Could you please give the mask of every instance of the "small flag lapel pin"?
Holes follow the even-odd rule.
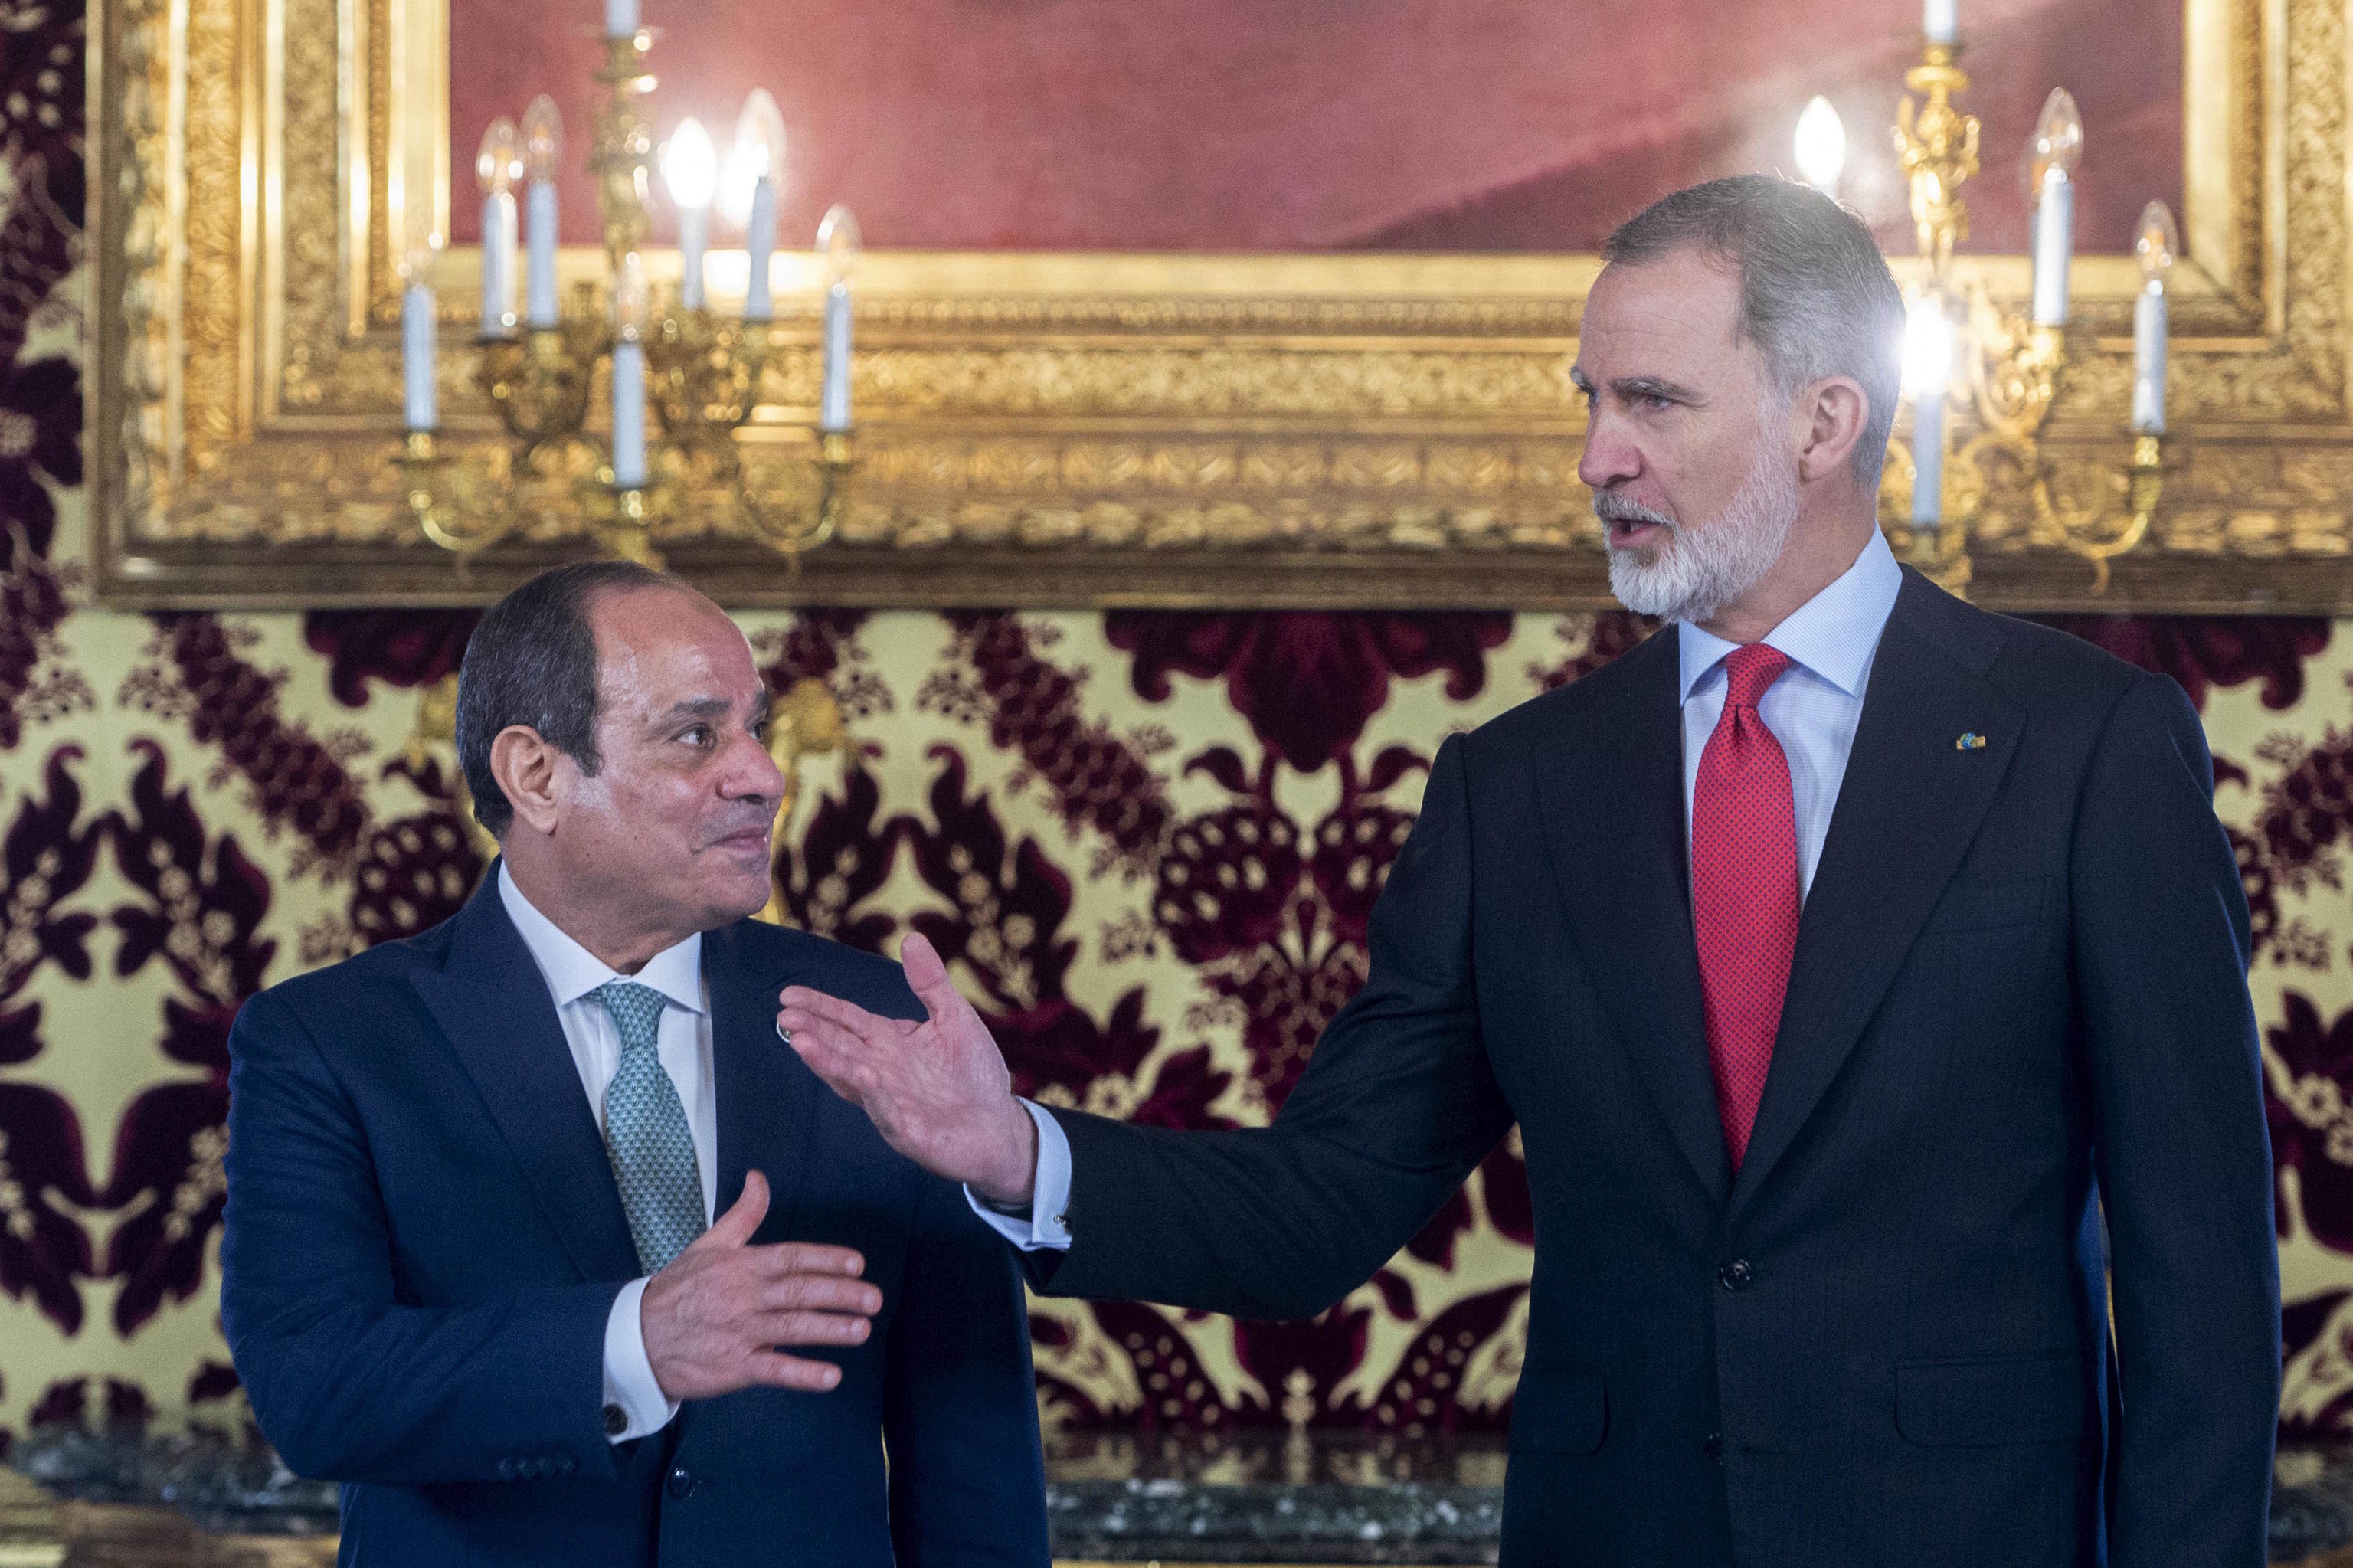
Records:
[[[1956,749],[1959,751],[1983,750],[1989,745],[1986,737],[1975,732],[1965,732],[1957,739]]]

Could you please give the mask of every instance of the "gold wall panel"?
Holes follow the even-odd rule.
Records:
[[[1141,255],[871,253],[859,276],[859,476],[840,535],[797,567],[728,532],[714,497],[692,497],[659,541],[672,563],[733,604],[1586,606],[1608,601],[1599,536],[1575,471],[1582,415],[1567,382],[1591,257]],[[122,607],[416,604],[480,601],[566,550],[567,500],[544,500],[533,542],[485,555],[469,575],[416,535],[401,505],[396,238],[417,205],[447,220],[447,0],[100,0],[92,50],[94,347],[90,395],[98,593]],[[1977,597],[2001,608],[2353,611],[2353,423],[2347,401],[2348,9],[2353,0],[2188,0],[2187,262],[2177,270],[2165,507],[2097,602],[2083,561],[2026,544],[2024,496],[1990,495],[1975,552]],[[2047,445],[2051,454],[2126,458],[2134,267],[2125,258],[2080,258],[2071,372]],[[808,441],[818,376],[814,278],[778,296],[786,350],[768,366],[750,455],[790,456]],[[442,263],[444,443],[462,452],[498,442],[462,342],[478,258],[454,251]],[[2000,301],[2027,293],[2024,258],[1964,260]],[[741,291],[741,252],[713,258],[716,302]],[[567,274],[593,276],[597,252],[566,251]]]

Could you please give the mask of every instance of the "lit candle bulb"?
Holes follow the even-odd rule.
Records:
[[[679,212],[682,272],[681,306],[688,311],[701,310],[704,304],[704,262],[706,254],[709,214],[717,181],[717,154],[708,133],[696,118],[684,119],[662,149],[661,163],[665,184]]]
[[[1924,31],[1927,42],[1933,45],[1951,46],[1957,39],[1957,0],[1924,0]]]
[[[747,259],[747,289],[744,314],[748,321],[766,322],[774,317],[770,274],[777,231],[776,203],[785,165],[786,132],[776,102],[765,90],[754,90],[747,98],[739,119],[734,147],[734,167],[729,182],[730,207],[737,207],[745,230]]]
[[[406,427],[412,431],[432,430],[437,426],[437,319],[435,296],[429,281],[430,264],[442,241],[438,234],[428,234],[414,244],[405,258],[401,269],[405,282],[402,319],[404,401]]]
[[[477,175],[483,200],[482,213],[480,334],[486,337],[505,336],[515,325],[517,208],[511,186],[522,172],[521,144],[513,121],[501,115],[486,129],[478,154]]]
[[[847,431],[850,424],[850,369],[852,352],[851,293],[849,278],[861,247],[858,223],[847,206],[835,205],[826,213],[817,235],[817,249],[823,262],[827,282],[823,336],[824,360],[819,427],[825,432]]]
[[[559,238],[557,177],[563,154],[563,130],[560,113],[552,97],[543,94],[531,102],[523,119],[522,135],[526,176],[526,253],[525,320],[532,328],[551,328],[558,323],[556,256]]]
[[[1819,94],[1809,102],[1797,122],[1794,149],[1797,165],[1803,179],[1819,190],[1835,199],[1847,154],[1847,139],[1841,120],[1831,102]]]
[[[2179,234],[2171,210],[2161,201],[2152,201],[2141,217],[2135,249],[2146,281],[2136,305],[2136,352],[2132,419],[2136,434],[2163,435],[2167,427],[2166,391],[2168,353],[2168,308],[2167,278],[2179,248]]]
[[[2072,178],[2080,162],[2084,138],[2082,122],[2074,101],[2064,89],[2055,89],[2047,101],[2031,145],[2035,185],[2033,323],[2043,327],[2064,325],[2069,313],[2069,273],[2072,261],[2075,195]]]
[[[643,487],[648,479],[645,365],[641,337],[649,318],[649,291],[643,260],[638,252],[625,255],[613,286],[615,344],[611,358],[612,461],[615,485],[624,488]]]
[[[1908,308],[1903,360],[1905,386],[1915,400],[1913,449],[1915,472],[1911,519],[1915,526],[1935,527],[1942,522],[1942,467],[1946,391],[1950,377],[1953,348],[1951,326],[1940,297],[1928,293],[1914,300]]]

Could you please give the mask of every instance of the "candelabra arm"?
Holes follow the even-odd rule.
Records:
[[[461,483],[455,462],[440,450],[437,433],[429,429],[408,430],[398,461],[403,478],[404,504],[413,523],[430,543],[457,556],[462,571],[472,556],[512,533],[516,517],[502,497],[493,500],[481,493],[481,487]]]
[[[495,408],[514,448],[514,469],[519,475],[538,472],[547,453],[583,438],[590,398],[590,389],[598,363],[609,350],[609,334],[600,320],[584,314],[566,319],[561,326],[530,329],[519,336],[480,339],[477,344],[475,383]]]
[[[821,431],[816,455],[807,463],[814,475],[814,496],[804,491],[781,503],[762,493],[738,466],[733,492],[739,514],[758,539],[785,556],[797,569],[801,553],[821,546],[836,536],[847,502],[849,478],[857,466],[851,438],[847,431]]]
[[[2079,471],[2071,469],[2038,476],[2033,490],[2038,533],[2091,562],[2094,571],[2091,594],[2104,597],[2112,583],[2111,561],[2138,547],[2147,539],[2163,495],[2163,438],[2143,433],[2136,438],[2133,462],[2119,475],[2112,470],[2093,470],[2091,478],[2101,489],[2123,493],[2122,508],[2079,507],[2067,501],[2053,480]]]

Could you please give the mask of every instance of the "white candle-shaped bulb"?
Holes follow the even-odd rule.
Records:
[[[405,426],[412,431],[432,430],[438,423],[437,393],[437,310],[429,276],[431,263],[442,242],[438,234],[428,234],[413,242],[401,266],[404,286],[402,324]]]
[[[527,181],[525,199],[525,320],[532,328],[551,328],[558,323],[556,254],[559,242],[559,213],[556,178],[561,167],[564,148],[562,119],[553,98],[542,93],[528,107],[522,124],[522,156]]]
[[[626,488],[642,487],[648,478],[645,367],[642,337],[649,318],[649,294],[644,261],[638,252],[625,254],[613,285],[615,343],[611,362],[612,462],[615,484]]]
[[[2141,217],[2135,247],[2145,281],[2136,305],[2136,348],[2132,428],[2139,435],[2163,435],[2167,427],[2166,389],[2168,355],[2168,277],[2179,250],[2179,233],[2169,207],[2161,201],[2151,201]]]
[[[2047,101],[2030,148],[2030,168],[2035,190],[2033,322],[2040,326],[2064,325],[2069,313],[2069,278],[2073,245],[2075,195],[2073,179],[2080,162],[2084,136],[2080,113],[2071,93],[2055,88]]]
[[[605,0],[605,34],[609,38],[633,37],[639,31],[639,16],[638,0]]]
[[[1924,0],[1924,33],[1927,42],[1933,45],[1950,46],[1957,41],[1957,0]]]
[[[819,426],[826,432],[846,431],[850,426],[850,369],[852,354],[851,278],[862,243],[857,221],[848,207],[838,204],[828,210],[817,234],[817,249],[823,263],[827,291],[823,332],[824,360]]]
[[[776,208],[785,166],[786,130],[776,100],[765,90],[754,90],[746,99],[737,125],[733,166],[723,198],[744,224],[747,255],[747,291],[744,314],[748,321],[766,321],[774,317],[770,274],[777,231]]]
[[[1931,293],[1915,298],[1908,307],[1903,356],[1905,389],[1914,397],[1915,412],[1913,448],[1915,471],[1911,521],[1916,525],[1933,526],[1942,522],[1942,470],[1946,390],[1950,380],[1953,356],[1953,332],[1941,298]]]
[[[482,336],[501,336],[512,332],[516,321],[518,215],[512,186],[522,172],[522,143],[512,120],[501,115],[486,130],[478,153],[477,176],[483,201],[481,222],[481,302],[480,330]]]
[[[703,267],[707,245],[708,221],[718,177],[717,154],[711,138],[698,120],[691,117],[682,121],[662,150],[660,161],[665,185],[679,212],[682,272],[681,305],[689,311],[701,309],[704,302]]]
[[[1824,194],[1835,197],[1847,157],[1847,138],[1841,118],[1827,98],[1817,94],[1807,105],[1797,122],[1794,150],[1798,168],[1804,180]]]

